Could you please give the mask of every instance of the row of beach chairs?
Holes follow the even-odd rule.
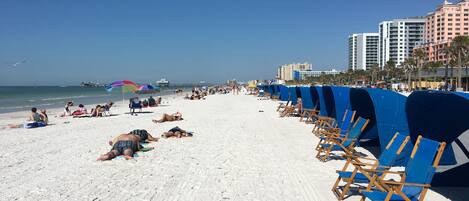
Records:
[[[370,120],[357,116],[355,111],[346,110],[340,122],[330,117],[320,115],[320,111],[312,106],[317,104],[302,102],[303,106],[300,112],[297,106],[299,101],[296,95],[297,87],[278,86],[277,89],[279,93],[275,94],[274,89],[264,95],[271,99],[282,101],[277,108],[278,113],[299,116],[301,121],[313,125],[312,133],[320,139],[315,149],[318,160],[326,162],[332,159],[342,159],[346,161],[344,167],[336,171],[338,177],[331,190],[340,201],[350,196],[357,195],[362,196],[362,200],[401,200],[405,201],[416,200],[424,200],[446,145],[446,142],[439,142],[418,136],[415,142],[409,159],[403,171],[395,171],[403,167],[393,167],[394,162],[398,159],[406,145],[410,146],[410,136],[398,133],[395,134],[377,159],[364,156],[355,149],[360,144],[360,136],[367,126]],[[290,94],[286,102],[282,94]],[[306,100],[311,99],[307,97],[301,97]]]

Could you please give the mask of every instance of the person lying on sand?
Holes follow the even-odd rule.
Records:
[[[302,112],[302,103],[301,98],[298,98],[297,101],[297,103],[295,107],[294,111],[291,111],[286,109],[283,111],[281,113],[280,117],[284,117],[288,115],[295,116],[300,116],[300,115]]]
[[[162,134],[161,137],[166,138],[175,137],[179,138],[184,137],[192,137],[194,133],[186,131],[178,127],[175,127],[169,130],[169,131]]]
[[[168,121],[178,121],[183,120],[182,115],[182,113],[178,112],[175,113],[170,115],[165,113],[163,114],[162,118],[158,120],[155,119],[151,120],[155,123],[160,123]]]
[[[148,141],[155,141],[155,142],[159,140],[159,138],[155,137],[152,136],[147,130],[141,129],[137,129],[130,132],[128,133],[131,134],[135,135],[140,138],[139,142],[142,143],[144,143]]]
[[[122,134],[114,138],[116,142],[112,143],[112,149],[107,153],[100,156],[97,160],[103,161],[108,160],[110,160],[118,156],[123,155],[123,157],[127,160],[128,160],[133,158],[133,154],[139,150],[140,143],[139,145],[140,138],[133,134]]]

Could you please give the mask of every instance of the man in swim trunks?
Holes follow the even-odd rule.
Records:
[[[130,132],[128,133],[131,134],[135,135],[140,138],[139,142],[142,143],[149,141],[155,141],[155,142],[159,140],[159,138],[155,137],[152,136],[147,130],[141,129],[137,129]]]
[[[107,153],[100,156],[97,160],[103,161],[108,160],[110,160],[118,156],[123,155],[126,160],[132,159],[133,158],[133,154],[139,150],[140,143],[139,145],[140,138],[133,134],[122,134],[114,138],[115,142],[111,144],[113,145],[111,150]]]
[[[176,121],[183,120],[182,115],[180,112],[176,112],[176,113],[170,115],[165,113],[163,115],[161,119],[157,120],[156,119],[152,120],[154,123],[160,123],[168,121]]]

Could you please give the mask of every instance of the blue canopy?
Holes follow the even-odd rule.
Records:
[[[309,86],[301,86],[303,87],[299,87],[301,94],[302,103],[302,107],[305,109],[314,109],[314,105],[313,100],[311,95],[311,91]]]
[[[409,135],[409,131],[407,118],[405,109],[405,105],[407,97],[399,93],[392,91],[388,90],[376,89],[367,89],[368,93],[371,98],[373,102],[375,113],[377,127],[381,151],[385,150],[385,148],[396,132],[398,132],[403,135]],[[394,161],[394,165],[405,165],[408,158],[412,150],[412,145],[409,143],[402,152],[401,156]]]
[[[469,173],[469,135],[467,134],[469,129],[469,94],[461,93],[438,91],[415,91],[407,98],[406,109],[411,139],[414,143],[418,135],[438,141],[445,141],[447,145],[439,165],[445,170],[434,175],[433,183],[438,185],[453,186],[468,186]]]
[[[316,87],[312,86],[310,86],[311,96],[314,108],[317,110],[320,109],[320,104],[319,95],[317,90]]]
[[[374,139],[378,138],[378,130],[376,124],[376,118],[374,105],[372,100],[366,89],[360,88],[350,88],[350,105],[352,110],[356,112],[356,117],[360,117],[365,118],[370,120],[367,126],[360,137],[360,139]]]
[[[339,127],[340,127],[342,123],[341,119],[342,119],[344,115],[346,110],[350,110],[350,88],[348,87],[331,86],[332,91],[334,98],[334,110],[332,111],[335,111],[334,117],[338,120]]]
[[[302,98],[300,88],[298,85],[296,88],[296,94],[298,98]]]
[[[289,99],[289,92],[288,88],[284,85],[281,85],[279,86],[280,90],[280,101],[288,101]]]
[[[315,86],[317,93],[319,98],[320,110],[319,114],[322,116],[328,116],[326,108],[326,105],[325,100],[323,95],[323,91],[321,86]]]
[[[278,96],[276,97],[280,96],[280,85],[277,84],[272,86],[275,86],[273,87],[274,91],[274,96]]]
[[[332,90],[330,86],[323,86],[322,89],[323,94],[325,102],[327,116],[337,119],[335,115],[336,115],[335,106],[335,102]]]
[[[292,105],[296,105],[298,100],[297,99],[296,88],[298,88],[294,86],[292,87],[288,87],[290,94],[290,100]]]

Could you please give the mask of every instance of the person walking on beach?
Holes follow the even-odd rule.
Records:
[[[110,160],[118,156],[123,155],[123,157],[127,160],[131,159],[133,158],[133,154],[139,150],[140,143],[139,145],[140,138],[133,134],[121,134],[114,139],[115,141],[112,145],[112,149],[107,153],[100,156],[97,160],[101,161]]]

